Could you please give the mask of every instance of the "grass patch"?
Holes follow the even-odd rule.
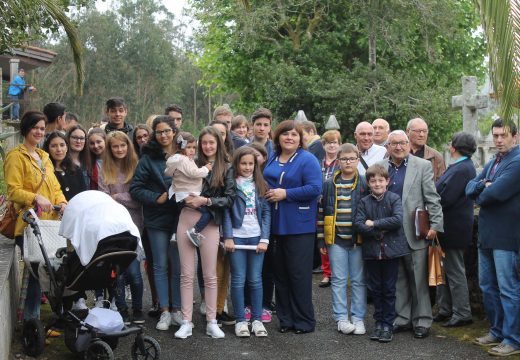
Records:
[[[489,324],[487,320],[477,320],[476,321],[474,317],[474,323],[468,326],[449,328],[442,327],[439,323],[433,323],[432,327],[435,331],[436,336],[447,336],[455,338],[460,341],[464,342],[468,342],[472,343],[475,338],[480,337],[486,334],[489,330]],[[520,360],[520,355],[509,356],[508,359]],[[488,347],[480,346],[483,353],[487,353]]]

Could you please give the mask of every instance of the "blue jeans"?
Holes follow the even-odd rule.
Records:
[[[132,307],[134,311],[142,311],[142,302],[144,287],[140,269],[140,263],[136,258],[128,267],[125,272],[119,275],[117,279],[116,305],[119,311],[128,309],[125,297],[125,286],[128,281],[130,286],[132,298]]]
[[[201,216],[194,226],[195,231],[198,233],[202,232],[204,229],[209,223],[213,218],[211,213],[208,209],[207,207],[202,207],[198,209],[197,209],[201,214]]]
[[[247,279],[250,295],[252,310],[252,315],[251,320],[261,320],[263,291],[262,284],[262,270],[264,253],[257,253],[253,250],[236,250],[230,254],[231,276],[231,297],[236,318],[238,322],[245,321],[244,306],[244,286]],[[235,245],[258,245],[260,237],[253,237],[251,238],[233,238]]]
[[[479,283],[483,296],[483,304],[491,326],[490,334],[516,349],[520,349],[520,279],[517,273],[516,269],[518,258],[518,253],[513,251],[500,250],[494,249],[479,249]]]
[[[19,95],[9,95],[9,98],[13,104],[11,108],[11,118],[14,119],[19,119],[20,103],[19,101],[20,99]]]
[[[178,249],[176,245],[170,245],[170,240],[172,235],[170,232],[151,228],[146,229],[149,238],[153,259],[153,268],[155,284],[160,308],[169,308],[169,287],[171,291],[172,307],[180,309],[181,306],[180,291],[180,262]],[[168,281],[168,264],[170,267],[170,278]]]
[[[358,321],[364,319],[366,311],[366,286],[364,276],[364,266],[361,246],[349,247],[334,244],[328,247],[328,252],[331,266],[332,276],[331,281],[333,316],[335,321],[344,320],[349,320],[347,289],[348,278],[350,277],[352,293],[351,308],[352,321]]]

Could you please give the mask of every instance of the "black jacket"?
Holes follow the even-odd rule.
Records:
[[[207,177],[203,179],[201,194],[201,196],[211,198],[211,206],[209,206],[209,210],[213,216],[214,221],[217,225],[221,225],[223,223],[224,209],[232,206],[236,195],[235,188],[235,178],[233,169],[229,164],[225,174],[224,182],[224,186],[216,188],[210,187],[213,172],[211,170]]]
[[[410,251],[403,228],[403,211],[401,198],[397,194],[387,191],[382,200],[378,201],[371,195],[366,196],[359,202],[355,216],[354,226],[363,238],[363,259],[388,259],[400,257],[409,253]],[[374,225],[372,228],[365,225],[366,220],[374,220]]]
[[[441,197],[441,203],[444,220],[444,233],[437,234],[442,248],[455,248],[464,249],[472,242],[472,236],[474,213],[474,201],[465,195],[465,188],[469,181],[476,177],[476,171],[471,159],[467,159],[450,165],[436,183],[436,188],[438,193]]]

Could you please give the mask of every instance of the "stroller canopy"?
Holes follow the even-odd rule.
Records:
[[[92,190],[79,193],[71,199],[65,209],[58,234],[70,240],[83,266],[89,263],[96,251],[98,243],[105,238],[114,235],[128,231],[139,239],[138,254],[142,251],[139,230],[132,220],[128,210],[122,205],[118,203],[107,194],[100,191]]]

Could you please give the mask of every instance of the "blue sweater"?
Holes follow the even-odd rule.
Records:
[[[273,154],[267,163],[264,172],[264,176],[268,184],[271,189],[281,188],[286,189],[286,199],[282,201],[271,204],[271,234],[278,235],[303,234],[316,232],[317,206],[317,202],[322,190],[322,180],[321,169],[318,161],[314,155],[302,149],[298,149],[288,162],[281,167],[278,161],[278,154]]]
[[[482,172],[469,182],[466,188],[466,195],[475,200],[476,204],[480,205],[480,210],[478,218],[479,245],[480,249],[496,249],[512,251],[518,251],[520,247],[520,185],[518,181],[520,177],[520,148],[516,145],[503,159],[497,167],[495,174],[490,178],[490,172],[495,162],[495,158],[487,163]],[[484,186],[487,181],[493,182],[489,187]]]

